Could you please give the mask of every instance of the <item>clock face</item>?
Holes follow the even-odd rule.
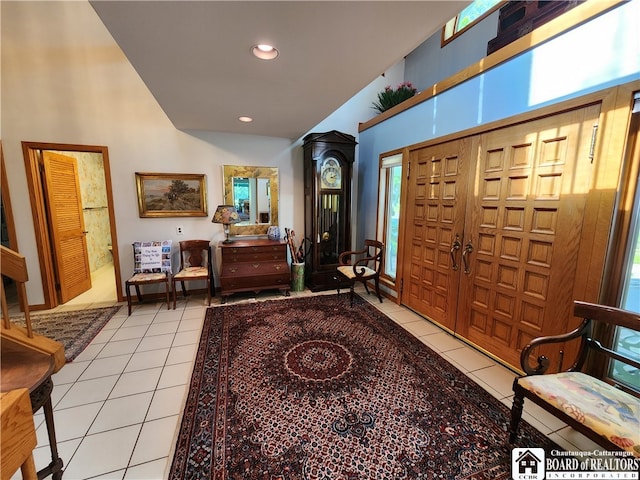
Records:
[[[322,162],[321,169],[321,188],[328,189],[341,189],[341,169],[339,161],[333,157],[329,157]]]

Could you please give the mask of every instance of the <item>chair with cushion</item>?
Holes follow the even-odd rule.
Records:
[[[163,241],[139,242],[133,242],[134,258],[134,275],[125,282],[128,310],[128,314],[131,315],[132,309],[132,304],[130,286],[135,287],[137,299],[140,304],[143,300],[140,289],[140,285],[159,284],[164,284],[167,309],[170,308],[169,284],[171,273],[171,240]]]
[[[180,269],[172,278],[173,302],[173,309],[176,309],[176,282],[180,282],[183,294],[183,298],[187,296],[184,282],[202,280],[206,281],[207,299],[210,306],[211,298],[212,268],[210,262],[211,255],[210,242],[207,240],[189,240],[180,242]]]
[[[608,379],[595,377],[582,371],[588,356],[599,365],[609,366],[609,362],[619,362],[620,367],[637,375],[640,364],[636,351],[623,349],[613,350],[602,345],[597,339],[592,337],[593,324],[606,325],[626,328],[636,339],[640,332],[640,314],[608,306],[574,301],[574,315],[584,319],[580,326],[569,333],[536,338],[523,348],[521,355],[521,366],[526,375],[516,377],[513,384],[514,395],[508,441],[512,444],[516,441],[525,398],[535,403],[607,450],[624,450],[640,459],[640,392],[637,384],[630,386]],[[579,341],[579,348],[569,368],[564,368],[560,365],[551,371],[549,358],[539,348],[556,345],[559,349],[564,344],[572,340]],[[530,360],[536,362],[536,366],[530,365]]]
[[[375,283],[376,293],[381,303],[383,300],[380,292],[379,279],[384,258],[384,253],[385,247],[383,243],[375,240],[365,240],[363,249],[355,251],[346,251],[340,254],[339,259],[339,266],[337,267],[338,277],[338,295],[343,281],[347,281],[350,285],[351,305],[353,305],[354,286],[358,281],[363,283],[368,294],[370,293],[366,282],[373,280]]]

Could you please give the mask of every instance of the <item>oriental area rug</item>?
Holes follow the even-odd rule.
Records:
[[[113,316],[118,312],[121,306],[52,313],[30,313],[32,328],[34,332],[62,343],[64,347],[66,362],[70,362],[80,354]],[[25,327],[24,315],[17,317],[11,317],[11,323]]]
[[[507,442],[508,408],[409,333],[358,296],[350,308],[348,295],[326,295],[214,307],[207,311],[168,479],[333,479],[465,479],[494,480],[510,478],[511,448]],[[523,422],[519,447],[558,448],[535,429]]]

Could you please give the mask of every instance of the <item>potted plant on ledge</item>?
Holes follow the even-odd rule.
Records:
[[[402,82],[395,90],[388,86],[381,92],[378,93],[378,101],[373,103],[372,108],[381,113],[399,104],[412,97],[417,93],[417,89],[413,86],[411,82]]]

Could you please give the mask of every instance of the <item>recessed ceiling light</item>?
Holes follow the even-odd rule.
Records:
[[[274,47],[270,45],[264,44],[260,44],[258,45],[254,45],[251,50],[252,54],[258,58],[266,60],[271,60],[276,58],[279,54],[278,50]]]
[[[253,118],[248,116],[242,116],[238,117],[238,120],[245,123],[249,123],[253,121]]]

